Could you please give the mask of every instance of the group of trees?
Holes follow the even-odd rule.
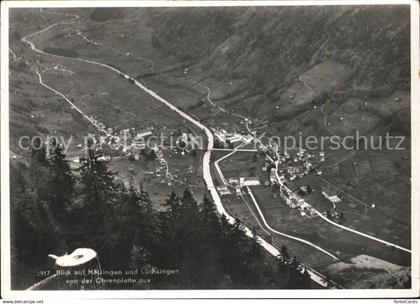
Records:
[[[278,269],[279,273],[281,273],[285,276],[286,288],[292,289],[297,287],[300,288],[304,288],[308,289],[311,288],[311,281],[310,276],[306,269],[298,263],[296,256],[292,258],[289,253],[287,248],[284,244],[280,249],[280,254],[278,258]]]
[[[61,255],[83,247],[92,248],[97,252],[103,269],[124,270],[157,267],[155,268],[179,270],[176,275],[164,276],[152,276],[150,284],[132,285],[123,288],[264,288],[309,288],[307,281],[297,269],[297,265],[276,267],[276,261],[267,256],[255,238],[246,237],[240,220],[230,224],[226,218],[217,216],[213,202],[207,196],[199,204],[187,189],[180,196],[174,192],[168,197],[162,211],[156,211],[146,191],[114,184],[113,180],[115,174],[108,169],[106,162],[93,159],[83,159],[77,169],[71,169],[60,146],[50,149],[33,150],[30,163],[13,162],[11,168],[11,219],[12,273],[21,278],[23,273],[30,276],[27,269],[45,269],[48,264],[48,253]],[[25,284],[38,282],[41,278],[31,277]],[[12,284],[17,288],[21,287],[12,275]],[[122,288],[110,285],[106,288]]]

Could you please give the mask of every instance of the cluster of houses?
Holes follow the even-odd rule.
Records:
[[[296,194],[287,187],[287,182],[302,178],[310,173],[319,176],[323,174],[320,166],[326,159],[326,155],[324,151],[315,152],[300,148],[293,151],[295,153],[276,151],[277,147],[270,145],[266,146],[260,141],[257,149],[266,155],[261,171],[266,173],[269,178],[264,182],[264,186],[272,186],[276,190],[278,185],[280,190],[274,191],[273,197],[281,196],[290,208],[300,211],[302,216],[314,217],[318,215],[317,211],[302,197],[315,191],[309,185],[301,186]],[[233,188],[237,196],[242,196],[242,188],[245,186],[255,186],[261,184],[260,178],[242,178],[229,178],[225,184],[217,188],[221,196],[232,195],[231,191]],[[213,129],[217,142],[226,147],[238,142],[249,143],[255,138],[251,134],[246,135],[235,133],[229,133],[222,129]],[[343,213],[335,210],[336,204],[342,200],[337,195],[328,189],[322,189],[322,195],[333,204],[334,208],[325,212],[326,216],[331,219],[338,222],[343,219]]]
[[[104,135],[99,136],[99,141],[100,147],[106,146],[113,150],[122,150],[123,153],[132,154],[138,160],[140,151],[146,148],[146,145],[145,141],[149,136],[153,135],[153,127],[148,128],[140,130],[136,130],[133,128],[129,128],[117,131],[114,131],[112,127],[105,130],[105,127],[103,127]]]
[[[238,178],[230,178],[227,180],[227,184],[218,187],[217,190],[218,190],[220,195],[222,196],[231,195],[232,193],[230,189],[234,189],[236,197],[237,196],[242,196],[242,188],[246,186],[257,186],[261,184],[260,179],[256,177],[242,177]]]
[[[302,216],[312,217],[317,215],[317,212],[312,207],[302,196],[309,194],[314,191],[310,186],[306,185],[300,187],[298,193],[295,193],[285,186],[280,186],[281,190],[280,191],[282,196],[285,200],[287,205],[291,208],[300,211]],[[323,213],[330,219],[339,222],[344,218],[343,213],[336,210],[336,204],[341,202],[341,198],[335,193],[329,189],[323,188],[321,192],[325,199],[329,201],[333,204],[333,208],[330,209]]]
[[[320,163],[325,162],[325,152],[322,151],[318,153],[310,153],[303,149],[299,149],[295,155],[285,152],[283,153],[279,152],[278,167],[278,173],[281,180],[292,181],[296,179],[301,178],[310,173],[317,175],[322,175],[322,171],[319,167]],[[278,156],[270,157],[268,150],[267,155],[261,171],[269,173],[269,180],[264,185],[277,184],[278,182],[276,175],[276,167],[273,160]]]
[[[323,188],[321,192],[325,199],[329,200],[333,205],[333,207],[324,212],[324,215],[328,218],[339,223],[343,221],[344,217],[343,212],[341,212],[337,211],[336,204],[340,202],[341,202],[341,198],[335,193],[328,188]]]
[[[178,151],[183,155],[187,154],[188,155],[193,155],[201,145],[200,138],[190,133],[183,132],[176,142],[176,147],[173,147],[176,151],[173,152],[178,152]]]
[[[310,186],[306,185],[299,188],[298,193],[296,193],[291,190],[284,185],[281,185],[280,189],[280,194],[285,201],[288,206],[292,209],[300,211],[301,215],[311,217],[317,216],[316,210],[302,197],[313,192],[314,191]],[[337,194],[327,189],[322,189],[322,194],[329,202],[333,203],[333,207],[324,212],[324,213],[328,218],[337,222],[341,222],[344,217],[342,212],[338,212],[336,209],[336,203],[341,202],[341,198],[339,198]]]
[[[283,197],[286,201],[286,203],[290,208],[299,210],[300,211],[302,216],[308,216],[310,217],[315,216],[318,214],[316,212],[309,203],[298,195],[294,193],[289,189],[287,188],[282,188],[281,193],[282,191]]]
[[[280,194],[290,208],[300,211],[302,216],[307,216],[311,217],[317,215],[316,210],[302,197],[315,191],[308,184],[300,187],[297,193],[294,192],[287,187],[287,182],[292,181],[298,178],[301,178],[310,173],[317,175],[322,175],[322,171],[318,168],[321,163],[325,161],[326,156],[324,151],[316,153],[310,153],[303,149],[298,149],[295,154],[283,153],[276,153],[268,148],[266,151],[266,157],[262,169],[263,172],[267,172],[269,179],[265,181],[264,186],[280,186]],[[334,205],[342,200],[337,195],[328,189],[323,189],[322,194],[326,199],[333,203],[334,208],[328,211],[327,214],[331,219],[339,221],[342,217],[342,213],[337,212]],[[277,191],[272,197],[277,197]],[[276,160],[278,164],[276,168]]]
[[[113,137],[122,144],[122,152],[127,152],[133,154],[136,159],[138,159],[138,155],[140,151],[146,148],[145,140],[149,137],[153,135],[153,127],[152,127],[136,131],[134,128],[125,129],[120,131],[119,136]],[[108,131],[112,131],[111,127]]]
[[[292,153],[276,151],[277,148],[270,145],[266,146],[261,143],[258,146],[259,151],[265,153],[266,156],[261,170],[267,174],[268,178],[264,183],[264,186],[271,186],[275,189],[273,197],[281,196],[289,207],[299,211],[302,216],[313,217],[318,216],[318,212],[302,197],[315,191],[308,185],[300,187],[297,193],[294,192],[287,187],[287,182],[302,178],[310,173],[319,176],[323,174],[320,165],[327,159],[324,151],[315,152],[299,148]],[[262,178],[252,177],[229,178],[224,185],[217,187],[218,192],[222,196],[232,195],[232,189],[237,196],[242,196],[242,190],[244,186],[256,186],[261,184],[261,180],[264,180],[263,173]],[[222,129],[213,129],[217,142],[224,147],[230,147],[235,143],[249,143],[254,139],[252,135],[246,135],[235,133],[229,133]],[[338,222],[342,220],[343,216],[342,212],[337,212],[335,207],[341,200],[338,195],[328,189],[323,189],[322,194],[327,200],[333,203],[334,208],[325,212],[326,216],[331,219]],[[278,185],[280,190],[277,190]]]
[[[92,116],[87,116],[87,117],[92,124],[100,131],[107,134],[108,136],[110,135],[112,135],[107,133],[106,126],[101,122],[96,119]],[[75,109],[75,106],[71,106],[71,109]]]
[[[179,184],[187,183],[189,178],[185,175],[188,174],[190,175],[193,174],[193,169],[191,165],[183,174],[183,179],[180,179],[180,174],[181,170],[180,169],[176,169],[170,170],[174,172],[173,173],[168,170],[167,163],[163,161],[163,162],[159,161],[160,163],[159,167],[154,171],[145,171],[145,173],[150,175],[154,178],[154,182],[156,183],[163,184],[168,184],[166,185],[171,186],[174,184]]]
[[[328,200],[332,203],[335,204],[341,202],[341,198],[339,198],[337,194],[328,189],[324,188],[323,190],[322,188],[322,195]]]
[[[220,196],[224,197],[223,196],[231,195],[232,194],[230,189],[229,189],[227,185],[224,185],[217,187],[217,189],[220,195]]]
[[[243,133],[232,132],[228,132],[225,130],[221,128],[212,128],[212,130],[215,136],[215,145],[222,148],[231,148],[236,145],[241,144],[247,144],[252,142],[254,138],[252,135]]]
[[[92,143],[87,145],[91,147],[94,142],[94,148],[87,148],[85,153],[89,153],[89,157],[94,157],[99,160],[109,161],[114,157],[128,157],[128,160],[133,161],[139,160],[143,158],[147,161],[155,160],[159,163],[155,171],[146,171],[156,183],[171,185],[175,183],[183,183],[179,179],[179,175],[173,174],[169,171],[168,164],[164,157],[163,150],[167,149],[176,154],[187,155],[195,154],[200,145],[200,138],[193,134],[163,127],[162,129],[156,128],[152,126],[142,129],[129,128],[118,130],[111,128],[106,128],[105,125],[91,118],[100,131],[101,135],[92,134],[88,134],[87,137]],[[130,167],[127,172],[134,174],[136,168]],[[75,158],[73,162],[79,162],[79,158]],[[188,173],[192,174],[192,169],[188,169]],[[150,138],[155,135],[157,138]],[[188,178],[184,178],[185,183]],[[77,146],[82,148],[82,145]]]
[[[156,170],[156,177],[162,177],[160,176],[168,177],[169,172],[168,169],[168,165],[166,161],[163,156],[163,152],[158,148],[156,147],[154,147],[152,148],[155,154],[158,161],[159,161],[159,165],[157,169]]]
[[[112,150],[120,151],[124,154],[129,156],[131,160],[139,160],[142,154],[144,154],[144,150],[150,149],[158,144],[165,145],[176,153],[180,153],[183,155],[190,155],[195,153],[200,146],[200,138],[190,133],[181,132],[176,141],[169,136],[162,135],[162,129],[160,133],[152,126],[143,129],[137,130],[134,128],[128,128],[119,130],[115,130],[112,128],[107,128],[101,123],[97,121],[97,127],[101,130],[103,134],[99,136],[100,147],[106,147]],[[159,144],[157,137],[152,144],[152,142],[148,144],[146,140],[150,140],[152,135],[166,137],[167,141],[163,140]],[[174,131],[169,134],[173,136]]]

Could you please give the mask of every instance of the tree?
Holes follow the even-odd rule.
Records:
[[[206,196],[204,196],[203,202],[200,207],[199,213],[200,213],[201,226],[199,227],[201,236],[200,248],[199,252],[203,261],[203,265],[200,269],[202,281],[200,285],[203,288],[217,288],[219,282],[220,274],[222,271],[219,261],[220,257],[221,235],[222,233],[221,224],[216,212],[215,204]]]
[[[114,252],[114,247],[117,240],[112,232],[115,219],[115,204],[116,195],[120,189],[113,183],[115,173],[109,171],[106,162],[93,159],[83,160],[79,169],[81,177],[79,181],[81,189],[78,194],[81,200],[80,206],[75,206],[69,217],[74,226],[73,232],[69,236],[69,241],[73,247],[87,247],[96,250],[106,264],[108,261],[111,265]]]
[[[32,166],[41,165],[47,165],[46,149],[45,145],[43,145],[40,138],[39,137],[35,137],[32,145],[31,154],[31,164]]]
[[[199,208],[197,203],[188,189],[183,192],[182,197],[178,197],[173,191],[165,203],[166,209],[160,216],[160,241],[162,245],[161,256],[163,262],[168,266],[180,269],[180,275],[175,279],[179,280],[188,287],[195,288],[201,281],[201,274],[199,270],[205,261],[203,260],[201,251],[203,242],[200,228],[202,224]]]
[[[55,234],[55,224],[50,211],[47,205],[38,199],[35,192],[28,190],[18,196],[14,196],[14,201],[11,205],[11,245],[16,251],[18,258],[27,265],[45,265],[47,261],[47,255],[55,250],[58,240]]]
[[[330,209],[327,209],[326,212],[326,217],[331,220],[332,219],[333,219]]]
[[[198,205],[196,201],[189,190],[185,189],[182,196],[181,201],[180,213],[178,219],[178,225],[177,229],[178,235],[177,235],[180,246],[179,251],[181,259],[179,261],[183,266],[183,279],[191,286],[196,286],[196,284],[200,282],[202,275],[198,270],[204,261],[201,254],[201,248],[200,244],[203,242],[199,227],[203,223],[201,223]]]
[[[292,289],[307,289],[311,287],[311,279],[309,274],[304,266],[300,265],[300,264],[295,256],[292,260],[288,268],[288,279],[287,288]]]
[[[288,250],[288,248],[283,244],[280,249],[280,254],[282,258],[286,261],[289,261],[290,257]]]
[[[47,185],[47,188],[45,194],[45,198],[51,209],[53,215],[56,220],[62,223],[66,218],[66,211],[65,209],[70,203],[74,185],[74,177],[70,169],[68,162],[65,158],[66,156],[63,152],[63,147],[59,145],[51,151],[50,157],[48,160],[48,166],[51,172]]]
[[[259,244],[256,244],[256,239],[247,237],[243,230],[243,225],[239,219],[236,219],[234,223],[230,224],[226,219],[222,218],[222,225],[224,234],[222,241],[221,263],[225,272],[229,273],[234,287],[241,287],[258,286],[261,282],[261,278],[260,274],[266,267],[260,264],[257,266],[255,262],[259,260],[260,254],[260,248]]]
[[[156,215],[152,208],[149,196],[142,188],[139,193],[132,185],[127,189],[123,189],[118,195],[116,202],[116,212],[115,214],[116,220],[113,225],[112,231],[118,240],[117,245],[119,253],[114,261],[113,266],[128,267],[128,261],[141,267],[151,262],[153,252],[156,246],[157,233],[155,228],[157,224],[157,220]]]
[[[408,273],[407,276],[407,280],[403,281],[403,287],[406,288],[411,288],[412,286],[412,278],[410,273]]]
[[[280,254],[277,258],[277,270],[279,274],[283,274],[287,271],[288,267],[287,264],[287,260]]]
[[[346,219],[343,212],[341,210],[339,213],[339,222],[340,224],[346,221]]]
[[[323,279],[323,282],[326,283],[327,288],[330,288],[332,286],[331,281],[331,279],[327,273]]]
[[[301,285],[303,289],[310,289],[311,287],[311,279],[310,275],[306,269],[305,269],[301,277]]]
[[[206,238],[215,242],[215,238],[220,236],[221,230],[219,218],[217,217],[216,212],[215,204],[205,195],[203,199],[203,202],[200,208],[199,212],[202,223],[202,229],[203,234]]]
[[[296,289],[300,288],[300,273],[298,268],[299,264],[297,260],[296,256],[295,256],[290,264],[288,269],[289,271],[289,275],[288,288],[291,289]]]
[[[42,166],[35,156],[34,166],[38,166],[38,174],[42,182],[34,180],[30,172],[31,168],[16,168],[11,181],[12,211],[12,234],[13,270],[22,265],[29,267],[46,267],[47,254],[70,252],[79,247],[88,247],[97,251],[104,269],[115,268],[124,270],[133,267],[153,267],[179,269],[181,274],[174,276],[154,276],[150,285],[133,285],[126,288],[266,288],[283,287],[284,283],[278,281],[278,272],[274,271],[264,254],[257,238],[255,229],[253,238],[248,237],[240,220],[230,223],[225,216],[219,218],[214,204],[210,198],[205,195],[201,204],[196,201],[191,192],[187,189],[180,196],[172,191],[164,205],[164,210],[159,212],[155,211],[146,190],[114,185],[115,173],[108,170],[107,163],[94,159],[83,159],[76,175],[72,173],[61,150],[55,150]],[[63,225],[55,218],[52,205],[66,215],[67,225]],[[54,187],[65,193],[41,193],[45,190]],[[53,205],[61,199],[68,203]]]
[[[46,189],[46,181],[50,174],[47,164],[45,149],[38,149],[31,152],[31,160],[28,166],[23,163],[12,163],[10,167],[10,194],[11,200],[10,209],[11,229],[12,267],[14,270],[17,262],[29,266],[45,265],[47,261],[47,255],[55,250],[59,247],[60,243],[56,233],[58,227],[56,222],[53,217],[49,206],[40,196]]]
[[[165,265],[174,264],[177,259],[176,240],[176,225],[179,212],[180,205],[179,198],[173,190],[166,200],[165,205],[164,203],[165,210],[158,213],[159,225],[158,235],[161,246],[159,254],[159,260]]]

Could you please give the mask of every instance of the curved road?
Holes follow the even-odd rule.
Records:
[[[411,254],[411,250],[395,244],[372,236],[339,224],[332,221],[323,215],[318,211],[314,208],[319,217],[331,224],[340,228],[351,232],[359,235],[373,240],[381,243],[398,249],[407,252]],[[325,112],[324,108],[328,103],[328,101],[321,106],[321,111],[324,115],[324,123],[325,127],[329,133],[340,138],[342,137],[336,134],[328,127],[327,118],[328,114]],[[299,79],[305,87],[311,91],[317,97],[317,93],[307,84],[306,84],[302,78],[302,75],[300,75]],[[335,163],[338,164],[354,155],[355,151],[353,151],[351,155]]]
[[[44,55],[87,63],[102,67],[112,71],[122,76],[127,79],[133,80],[134,85],[141,89],[148,94],[164,104],[182,117],[202,130],[206,135],[208,139],[207,145],[207,149],[203,157],[203,178],[219,213],[224,215],[228,221],[232,224],[236,221],[234,218],[226,212],[213,182],[210,169],[210,158],[212,150],[214,146],[214,139],[213,135],[209,129],[198,121],[179,109],[175,106],[141,83],[116,68],[100,62],[86,59],[62,56],[45,52],[39,49],[31,42],[27,39],[32,37],[48,30],[58,25],[67,24],[71,23],[72,20],[53,24],[43,29],[22,38],[22,41],[28,44],[33,51]],[[280,253],[276,248],[261,238],[257,236],[257,239],[262,247],[274,256],[278,256]],[[244,231],[247,236],[254,237],[252,232],[249,228],[244,226]]]
[[[303,79],[303,75],[302,73],[299,77],[299,79],[304,86],[305,87],[316,97],[318,97],[318,94],[314,91],[312,87],[307,84]]]
[[[206,90],[207,92],[206,98],[210,104],[214,107],[217,107],[221,112],[231,114],[229,115],[235,116],[241,119],[244,119],[247,123],[249,120],[250,119],[242,115],[236,113],[230,112],[216,104],[211,100],[210,95],[211,97],[211,92],[210,88],[202,84],[189,79],[188,81]]]
[[[39,49],[31,42],[27,39],[32,37],[48,30],[58,25],[73,23],[78,17],[77,16],[71,20],[53,24],[43,29],[22,38],[22,41],[28,44],[33,51],[44,55],[87,63],[96,65],[112,71],[122,76],[126,79],[132,81],[139,88],[162,103],[185,119],[199,128],[205,133],[208,139],[207,145],[207,149],[203,157],[203,178],[219,213],[225,216],[228,221],[233,224],[235,220],[225,209],[221,201],[221,199],[216,189],[211,175],[210,164],[210,159],[214,144],[214,138],[212,133],[207,127],[160,96],[155,92],[148,88],[138,81],[116,68],[100,62],[86,59],[62,56],[45,52]],[[262,247],[274,256],[278,256],[280,253],[278,249],[257,235],[256,238]],[[322,286],[326,286],[321,277],[309,269],[308,270],[313,280]],[[253,233],[248,227],[244,226],[244,231],[247,236],[254,237]],[[71,103],[64,95],[50,87],[47,87],[61,96]],[[320,250],[336,259],[336,257],[328,253],[320,247]],[[275,233],[285,236],[288,236],[274,230]],[[40,84],[42,80],[40,77]],[[265,222],[267,228],[269,227]],[[37,73],[39,78],[40,74]]]
[[[395,244],[383,240],[372,236],[353,229],[347,227],[339,224],[331,220],[326,217],[321,213],[315,209],[314,209],[317,214],[324,220],[328,222],[333,225],[345,230],[352,232],[359,235],[373,240],[384,244],[401,250],[407,252],[411,254],[411,250]]]
[[[272,232],[281,236],[292,239],[310,246],[329,256],[338,262],[339,258],[330,253],[326,250],[306,240],[283,233],[274,229],[270,226],[268,224],[260,208],[258,203],[255,198],[251,190],[247,185],[246,187],[251,198],[263,222],[266,227]]]
[[[221,111],[227,113],[227,111],[223,108],[219,106],[212,101],[210,97],[211,96],[211,92],[210,88],[200,83],[194,81],[190,79],[189,81],[194,84],[197,85],[202,88],[206,90],[207,92],[206,98],[210,104],[214,107],[216,107]]]
[[[338,258],[319,246],[308,241],[304,239],[296,237],[295,236],[278,231],[269,226],[251,190],[247,185],[246,187],[250,196],[263,222],[267,229],[274,233],[279,235],[310,246],[325,254],[326,254],[335,260],[339,260]],[[232,152],[227,154],[214,162],[217,171],[224,184],[227,185],[226,180],[219,166],[219,162],[229,157],[235,153],[242,145],[237,146]],[[268,232],[263,228],[258,219],[258,218],[250,208],[245,200],[242,195],[242,198],[253,215],[257,222],[263,230],[266,234]]]
[[[330,134],[340,137],[336,134],[328,127],[327,120],[327,113],[325,113],[324,108],[325,105],[328,104],[328,101],[322,105],[321,110],[321,111],[324,115],[324,123],[325,127]],[[301,83],[302,83],[304,87],[308,89],[315,97],[318,97],[318,95],[312,87],[306,83],[303,79],[303,74],[299,76],[299,79]]]
[[[385,245],[390,246],[409,253],[411,254],[411,250],[390,242],[377,238],[365,233],[359,231],[339,224],[332,221],[326,217],[312,206],[308,203],[315,212],[320,218],[331,224],[340,228],[359,235],[381,243]],[[297,195],[285,185],[282,183],[278,174],[278,161],[279,157],[278,154],[277,155],[277,160],[275,161],[276,165],[276,177],[279,183],[281,188],[285,188],[289,193],[293,193],[296,197]],[[276,149],[277,153],[279,152],[278,151],[276,147]]]
[[[336,136],[340,138],[341,138],[340,136],[336,134],[328,127],[327,118],[328,115],[324,110],[325,105],[327,105],[329,101],[328,101],[322,105],[321,110],[321,111],[324,115],[324,125],[328,132],[334,136]]]
[[[227,182],[219,166],[219,162],[229,157],[237,152],[240,147],[244,146],[244,144],[240,144],[242,145],[239,145],[235,148],[229,153],[219,159],[214,162],[214,165],[220,177],[225,185],[227,184]],[[213,151],[216,149],[212,149]]]
[[[50,90],[55,93],[55,94],[60,96],[68,102],[72,107],[74,109],[78,112],[87,120],[92,124],[101,132],[105,132],[104,130],[100,128],[96,121],[93,120],[89,117],[78,107],[73,103],[62,93],[58,91],[44,83],[41,75],[38,71],[34,71],[37,75],[39,79],[39,83],[46,88]]]
[[[111,50],[118,54],[125,56],[130,56],[135,58],[140,61],[145,61],[150,64],[150,68],[149,66],[150,71],[154,71],[155,63],[151,60],[147,58],[139,56],[136,55],[131,52],[126,51],[122,51],[114,48],[111,46],[106,45],[100,42],[95,41],[90,39],[84,34],[80,31],[77,34],[84,40],[88,43],[93,45],[95,46],[99,46],[110,49]]]

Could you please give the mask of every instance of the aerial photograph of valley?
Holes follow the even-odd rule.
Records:
[[[410,5],[285,5],[268,6],[66,7],[62,6],[8,7],[9,61],[8,155],[10,180],[10,290],[113,290],[364,289],[412,289],[412,280],[411,103]]]

